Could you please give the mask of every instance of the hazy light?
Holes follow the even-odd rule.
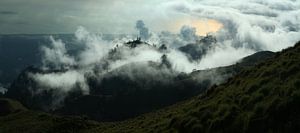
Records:
[[[196,28],[196,34],[200,36],[204,36],[209,33],[214,33],[220,30],[223,26],[224,25],[216,20],[210,19],[201,20],[203,19],[193,19],[191,20],[181,20],[176,23],[174,27],[176,27],[176,30],[179,31],[182,26],[185,25],[187,25]]]

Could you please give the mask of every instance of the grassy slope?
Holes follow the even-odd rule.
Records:
[[[226,83],[212,89],[205,95],[199,96],[186,101],[163,110],[141,116],[134,119],[118,123],[111,124],[105,127],[107,132],[195,132],[295,132],[299,130],[300,126],[300,42],[295,47],[287,49],[282,52],[277,54],[276,57],[258,65],[254,68],[242,71],[239,75],[233,78]]]
[[[25,111],[14,113],[4,117],[0,117],[0,132],[58,132],[71,132],[75,131],[82,132],[294,132],[299,131],[300,125],[300,42],[295,47],[287,49],[282,52],[277,54],[276,57],[258,65],[251,69],[244,70],[238,75],[231,79],[226,83],[216,87],[211,88],[207,93],[169,107],[122,122],[108,123],[99,123],[87,120],[82,117],[63,117],[53,116],[48,114]]]

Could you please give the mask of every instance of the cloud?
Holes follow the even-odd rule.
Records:
[[[115,44],[112,42],[103,40],[102,37],[95,34],[92,34],[87,31],[84,27],[80,26],[75,33],[75,36],[80,43],[81,44],[83,44],[84,49],[78,56],[78,64],[81,65],[86,66],[97,63],[106,55],[107,55],[110,50]]]
[[[65,93],[70,91],[76,87],[79,87],[85,93],[83,94],[87,94],[89,93],[89,89],[86,83],[84,76],[78,71],[71,70],[69,71],[58,73],[40,74],[41,73],[35,74],[31,74],[31,77],[38,82],[41,87],[42,88],[46,88],[58,90],[60,92],[61,92]]]
[[[300,15],[299,17],[300,11],[298,7],[300,6],[300,1],[284,1],[280,0],[272,1],[267,0],[267,1],[260,0],[246,1],[234,0],[229,2],[224,0],[220,0],[212,1],[207,0],[188,2],[177,1],[177,4],[169,4],[169,6],[186,5],[184,8],[187,8],[190,12],[183,11],[180,9],[174,8],[170,8],[177,12],[183,13],[201,19],[205,18],[217,20],[223,24],[223,28],[222,31],[217,33],[219,41],[228,41],[232,40],[232,45],[236,47],[245,47],[256,50],[266,50],[277,51],[292,45],[297,41],[300,40],[299,21]]]
[[[61,41],[63,40],[56,40],[51,36],[50,35],[50,40],[51,42],[50,47],[42,46],[41,49],[43,53],[43,61],[42,59],[43,64],[48,66],[49,67],[57,69],[62,69],[70,66],[75,65],[75,60],[71,57],[69,56],[65,47],[65,44]]]
[[[213,68],[217,66],[219,67],[222,66],[227,66],[236,63],[241,57],[245,57],[254,53],[255,53],[255,51],[251,49],[246,49],[248,48],[242,47],[236,48],[231,46],[231,43],[233,42],[225,42],[227,43],[217,45],[217,46],[206,54],[204,56],[199,65],[198,69],[202,69]]]
[[[198,19],[214,19],[225,24],[227,30],[231,26],[236,27],[236,30],[232,29],[232,34],[238,30],[240,26],[246,26],[251,29],[256,27],[263,30],[269,31],[268,36],[276,37],[281,36],[278,40],[282,40],[281,46],[272,47],[268,45],[278,41],[273,41],[266,46],[258,47],[264,49],[278,50],[286,46],[292,45],[295,40],[299,39],[299,34],[291,33],[291,31],[299,33],[299,10],[300,2],[297,0],[235,0],[228,1],[224,0],[217,0],[213,1],[209,0],[155,0],[149,1],[127,0],[118,0],[110,1],[104,0],[83,1],[77,0],[70,2],[69,0],[65,1],[58,0],[48,1],[43,1],[29,0],[25,2],[21,0],[1,0],[0,7],[5,11],[12,10],[23,14],[16,17],[7,18],[5,24],[0,24],[3,33],[18,33],[22,32],[35,33],[73,33],[75,28],[80,25],[85,26],[92,33],[98,32],[105,33],[135,33],[133,27],[135,21],[141,19],[147,24],[147,28],[154,32],[166,31],[167,30],[175,33],[181,26],[176,25],[176,28],[172,25],[181,20]],[[256,48],[257,40],[250,36],[240,41],[236,40],[236,44],[241,43],[246,40],[251,43],[255,42],[252,47]],[[15,25],[15,21],[28,23],[32,25]],[[261,45],[266,45],[264,41]],[[255,32],[261,32],[256,30]]]

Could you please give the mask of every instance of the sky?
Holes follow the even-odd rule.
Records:
[[[202,27],[207,23],[196,18],[191,16],[174,10],[170,7],[172,4],[176,4],[176,2],[192,2],[188,0],[171,1],[165,0],[118,0],[50,0],[0,0],[0,34],[27,33],[27,34],[34,33],[32,34],[46,33],[74,33],[78,26],[83,26],[92,32],[101,33],[112,33],[116,34],[129,33],[135,33],[134,27],[136,20],[143,20],[149,27],[152,31],[157,32],[165,30],[174,32],[178,32],[181,26],[188,23],[194,23],[198,21],[202,23]],[[204,34],[199,29],[198,33]],[[202,30],[209,30],[210,28]]]
[[[83,26],[94,32],[112,33],[127,32],[128,29],[132,33],[136,20],[143,19],[148,22],[153,24],[152,28],[156,28],[159,23],[158,22],[154,23],[154,17],[158,19],[164,15],[156,12],[156,16],[151,15],[153,11],[158,12],[155,8],[161,3],[158,0],[154,1],[126,0],[113,0],[115,1],[107,0],[50,0],[0,0],[0,25],[1,33],[73,33],[78,26]],[[131,27],[127,29],[124,27]]]

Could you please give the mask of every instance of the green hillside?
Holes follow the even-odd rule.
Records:
[[[293,47],[277,53],[275,57],[248,69],[243,70],[236,76],[230,79],[226,83],[213,87],[203,94],[172,106],[128,120],[120,122],[106,123],[100,123],[88,120],[83,117],[63,117],[29,111],[23,111],[0,117],[0,132],[7,132],[11,133],[18,132],[108,132],[167,132],[180,132],[184,133],[191,132],[207,132],[214,133],[227,132],[231,133],[240,132],[245,132],[249,133],[258,132],[268,133],[277,132],[296,132],[300,130],[300,42]]]

